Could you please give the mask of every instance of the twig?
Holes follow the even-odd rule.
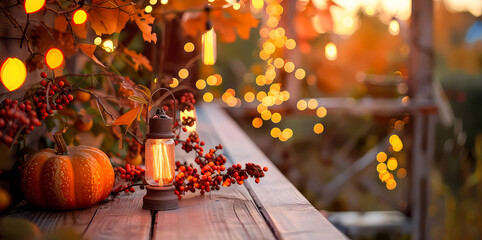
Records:
[[[44,28],[47,32],[53,41],[55,46],[57,46],[56,40],[55,39],[49,29],[42,23],[34,19],[35,20],[31,20],[28,22],[34,22],[38,24]]]

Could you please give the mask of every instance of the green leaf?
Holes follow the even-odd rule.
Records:
[[[140,88],[136,89],[139,90],[145,95],[147,99],[151,99],[151,94],[152,96],[150,89],[142,85],[136,85]]]
[[[128,99],[136,102],[142,105],[146,104],[145,105],[149,104],[148,103],[147,100],[144,99],[140,97],[136,96],[129,96]]]

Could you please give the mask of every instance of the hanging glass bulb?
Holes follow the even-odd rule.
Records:
[[[204,64],[207,65],[213,65],[215,64],[217,55],[216,50],[216,34],[213,27],[210,27],[210,23],[208,21],[207,25],[208,29],[202,36],[202,59]]]

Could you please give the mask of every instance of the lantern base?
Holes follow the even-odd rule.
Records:
[[[150,210],[170,210],[178,208],[178,199],[174,193],[174,186],[165,187],[147,186],[147,194],[143,198],[143,208]]]

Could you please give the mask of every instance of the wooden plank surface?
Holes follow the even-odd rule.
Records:
[[[98,239],[150,239],[150,234],[152,218],[151,211],[142,208],[142,198],[147,191],[136,188],[136,192],[127,194],[121,194],[113,200],[101,205],[95,214],[90,224],[85,232],[85,236],[89,239],[95,240]]]
[[[242,164],[252,162],[269,168],[265,178],[262,179],[260,185],[247,181],[246,186],[250,194],[268,222],[278,239],[346,239],[346,237],[339,231],[310,204],[306,199],[270,161],[225,111],[215,104],[201,104],[202,111],[207,113],[208,121],[213,128],[212,134],[216,134],[223,144],[225,152],[234,162]]]
[[[34,207],[33,205],[22,202],[14,209],[12,211],[8,216],[14,217],[18,217],[27,219],[32,222],[36,224],[44,232],[50,232],[55,231],[61,228],[74,228],[77,232],[82,233],[86,230],[92,218],[97,210],[101,205],[97,204],[89,208],[71,211],[46,210]]]
[[[267,239],[274,239],[274,236],[262,215],[258,210],[254,202],[245,186],[233,185],[230,187],[223,187],[218,191],[213,191],[203,196],[199,192],[187,194],[179,203],[179,209],[168,211],[158,211],[155,220],[153,232],[153,239]],[[213,127],[207,123],[207,118],[206,113],[201,110],[196,114],[199,120],[197,130],[201,140],[205,141],[207,150],[217,144],[221,143],[213,132]],[[191,163],[194,159],[194,153],[187,154],[178,148],[176,150],[176,160],[186,160]]]

